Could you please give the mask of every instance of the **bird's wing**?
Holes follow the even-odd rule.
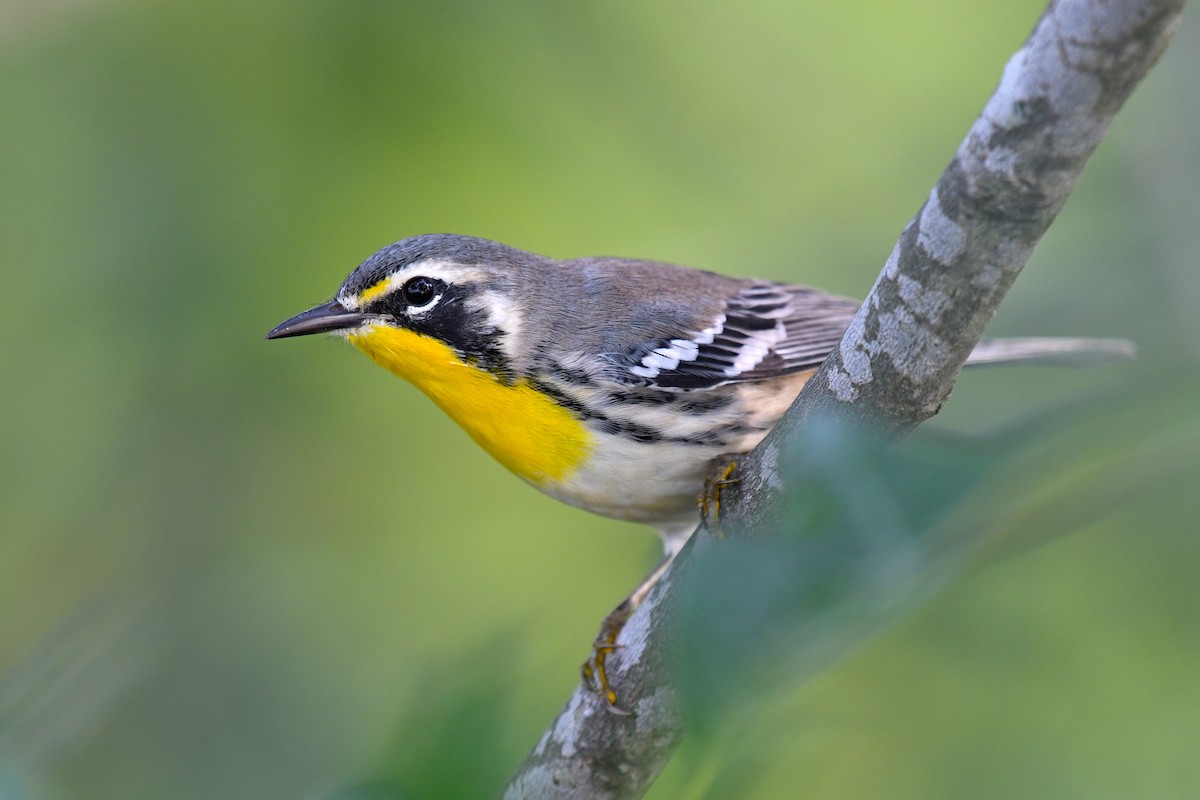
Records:
[[[805,287],[758,282],[745,285],[725,301],[720,312],[692,330],[679,330],[678,335],[648,340],[621,354],[613,355],[608,375],[627,385],[666,390],[688,390],[707,389],[730,383],[757,381],[817,368],[841,338],[860,303]]]

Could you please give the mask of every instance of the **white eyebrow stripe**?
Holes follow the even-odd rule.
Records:
[[[421,275],[443,281],[448,285],[463,281],[482,281],[486,275],[481,269],[445,259],[427,259],[404,266],[370,287],[364,292],[347,294],[339,291],[336,301],[348,310],[359,310],[363,304],[361,294],[368,292],[372,295],[366,302],[372,302],[393,293],[405,284],[409,279]]]

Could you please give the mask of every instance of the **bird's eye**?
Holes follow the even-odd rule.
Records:
[[[434,300],[435,296],[444,285],[442,281],[423,276],[417,276],[406,282],[402,289],[405,301],[412,307],[418,307],[426,306]]]

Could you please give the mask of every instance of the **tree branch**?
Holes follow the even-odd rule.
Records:
[[[999,86],[919,212],[907,225],[875,285],[842,340],[773,431],[740,465],[741,484],[723,497],[722,524],[732,534],[770,528],[779,518],[783,489],[777,456],[798,428],[817,415],[871,424],[899,437],[938,412],[1003,297],[1065,201],[1119,108],[1161,55],[1180,22],[1185,0],[1052,0],[1025,45],[1009,60]],[[635,798],[644,795],[683,736],[684,725],[666,659],[679,578],[707,537],[695,538],[632,618],[620,638],[623,647],[609,659],[610,674],[633,715],[622,717],[607,713],[599,699],[580,686],[508,783],[504,798]]]

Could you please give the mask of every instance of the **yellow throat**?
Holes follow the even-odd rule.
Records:
[[[490,373],[460,359],[450,347],[436,339],[407,330],[383,325],[370,325],[349,333],[350,342],[379,365],[407,380],[424,392],[479,444],[508,469],[537,486],[569,476],[588,454],[591,438],[584,425],[567,410],[523,380],[507,386]]]

